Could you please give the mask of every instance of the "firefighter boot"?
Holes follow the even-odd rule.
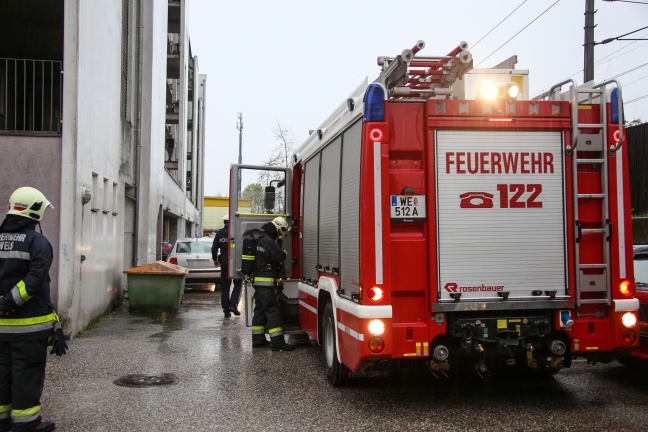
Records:
[[[260,348],[265,347],[270,345],[270,342],[266,340],[265,334],[263,331],[263,326],[259,326],[260,332],[258,333],[254,333],[252,336],[252,344],[253,348]]]
[[[295,347],[285,342],[283,335],[278,335],[280,336],[275,336],[271,337],[271,343],[270,341],[272,351],[291,351],[295,349]]]

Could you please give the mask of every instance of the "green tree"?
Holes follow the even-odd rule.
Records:
[[[242,198],[250,199],[250,212],[259,214],[264,212],[264,189],[262,185],[258,183],[253,183],[247,185],[241,194]]]

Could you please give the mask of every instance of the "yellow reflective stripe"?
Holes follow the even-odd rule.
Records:
[[[20,410],[13,410],[12,414],[13,414],[14,417],[21,417],[32,416],[37,414],[41,412],[41,407],[42,406],[38,405],[36,406],[31,408]]]
[[[280,332],[282,331],[282,327],[277,327],[275,328],[269,329],[268,332],[270,334],[277,333],[275,332]]]
[[[26,287],[24,281],[20,280],[16,285],[18,288],[20,295],[20,296],[23,300],[24,301],[28,301],[34,296],[30,296],[27,292]]]
[[[10,404],[8,405],[0,405],[0,413],[3,413],[11,411],[12,405]]]
[[[274,282],[275,280],[274,278],[262,277],[256,277],[255,276],[254,281],[263,282]]]
[[[245,260],[253,260],[256,258],[252,255],[242,255],[242,259]]]
[[[28,318],[24,318],[8,319],[0,318],[0,326],[24,326],[44,323],[57,320],[58,318],[57,313],[53,312],[44,316]]]
[[[250,328],[254,331],[255,330],[263,330],[266,328],[263,326],[253,326]]]

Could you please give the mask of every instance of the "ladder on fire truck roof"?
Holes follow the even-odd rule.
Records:
[[[378,57],[378,65],[382,67],[381,73],[375,82],[383,84],[387,90],[390,99],[426,99],[437,96],[446,97],[452,96],[450,86],[466,73],[472,69],[473,65],[471,53],[467,50],[468,44],[463,42],[445,56],[415,56],[419,51],[425,47],[424,41],[420,40],[410,49],[406,49],[399,55],[395,57],[388,57],[384,56]]]
[[[612,225],[610,217],[608,181],[608,158],[619,149],[622,142],[622,135],[618,145],[607,148],[607,96],[606,85],[614,83],[619,91],[619,105],[621,100],[620,85],[614,79],[595,85],[588,84],[578,87],[573,80],[569,79],[553,86],[549,91],[538,98],[543,98],[547,96],[552,100],[559,100],[568,95],[571,104],[572,130],[572,142],[565,147],[566,155],[571,155],[572,166],[573,208],[576,232],[575,245],[575,260],[578,272],[576,280],[576,307],[587,304],[601,304],[611,306],[610,244]],[[602,249],[600,253],[603,262],[583,262],[581,255],[581,241],[588,236],[598,236]],[[597,190],[587,190],[578,183],[578,167],[588,165],[600,174],[600,183]],[[579,217],[579,207],[594,203],[594,207],[600,202],[601,212],[601,223],[593,223],[584,228]],[[600,107],[599,123],[579,123],[579,103],[590,104],[598,103]],[[562,86],[571,83],[568,93],[559,94]],[[622,134],[622,121],[620,117],[619,126]]]

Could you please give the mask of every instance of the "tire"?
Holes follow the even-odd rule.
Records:
[[[323,356],[326,368],[326,376],[331,385],[336,386],[343,386],[348,380],[348,369],[338,361],[336,342],[336,327],[331,304],[329,301],[324,309],[322,324],[322,338]]]

